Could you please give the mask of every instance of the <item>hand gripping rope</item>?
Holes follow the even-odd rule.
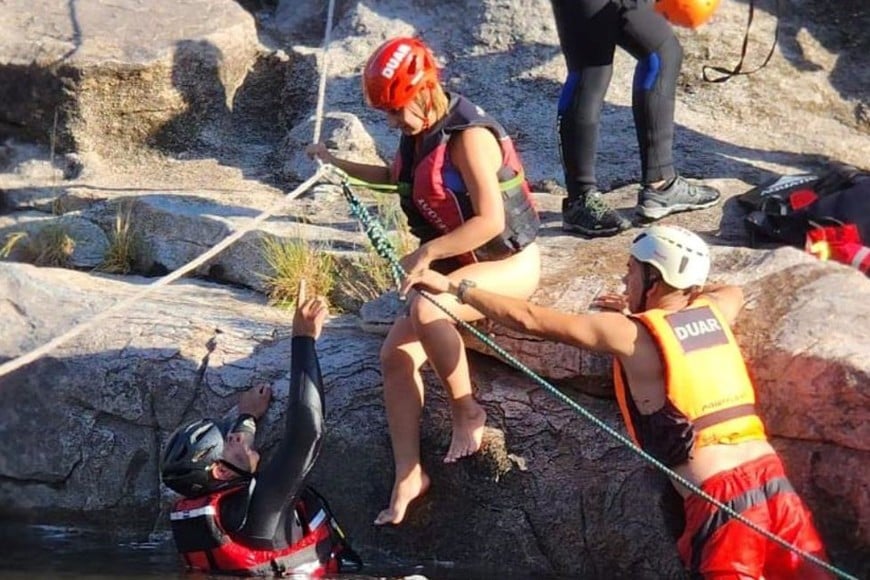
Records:
[[[567,405],[596,426],[638,455],[645,461],[669,477],[716,507],[723,512],[770,540],[841,578],[852,580],[858,579],[811,554],[795,546],[773,533],[760,527],[674,471],[643,450],[627,437],[614,429],[545,380],[473,326],[457,317],[431,294],[425,291],[415,290],[423,297],[440,309],[464,329],[469,332],[494,351],[504,360],[525,374],[549,393]],[[352,190],[350,178],[338,168],[332,167],[332,171],[339,176],[342,191],[349,205],[352,214],[360,221],[376,252],[387,261],[394,276],[404,277],[405,272],[399,262],[394,249],[381,224],[369,212]]]

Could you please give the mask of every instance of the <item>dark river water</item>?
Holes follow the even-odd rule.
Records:
[[[169,534],[164,532],[158,535],[134,531],[119,532],[91,528],[30,525],[0,521],[0,579],[5,580],[35,580],[66,579],[87,580],[175,578],[184,579],[229,578],[197,574],[185,574]],[[486,579],[513,580],[558,580],[556,576],[514,574],[507,570],[474,570],[458,568],[447,562],[399,562],[385,556],[373,561],[369,556],[362,574],[335,576],[342,580],[364,580],[376,578],[407,578],[411,580],[482,580]]]

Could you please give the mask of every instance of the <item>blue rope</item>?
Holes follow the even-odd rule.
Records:
[[[627,437],[614,429],[545,380],[474,327],[457,317],[444,306],[437,301],[434,296],[424,291],[416,291],[436,306],[463,328],[471,333],[494,351],[504,360],[525,374],[551,394],[638,455],[645,461],[692,492],[768,539],[841,578],[848,580],[858,580],[858,578],[797,547],[746,518],[729,506],[721,502],[643,450]],[[398,260],[396,253],[382,226],[370,213],[352,191],[346,175],[342,175],[341,187],[353,215],[360,221],[376,252],[388,262],[394,279],[400,280],[405,277],[405,272]]]

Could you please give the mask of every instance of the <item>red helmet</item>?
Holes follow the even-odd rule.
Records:
[[[696,28],[708,22],[719,5],[720,0],[658,0],[655,5],[655,9],[673,24],[679,26],[690,28]]]
[[[434,86],[438,80],[436,63],[432,51],[418,38],[400,37],[389,40],[380,46],[368,60],[363,73],[363,92],[369,105],[379,109],[396,109],[404,107],[415,97],[422,88]]]

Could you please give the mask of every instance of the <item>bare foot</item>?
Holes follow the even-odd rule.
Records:
[[[399,525],[403,520],[407,509],[410,503],[424,494],[429,488],[430,480],[427,474],[421,468],[418,464],[405,478],[395,480],[389,507],[381,511],[373,522],[375,526],[389,525]]]
[[[453,463],[462,458],[476,453],[481,447],[487,415],[483,407],[475,403],[470,413],[453,413],[452,439],[450,447],[444,459],[444,463]]]

